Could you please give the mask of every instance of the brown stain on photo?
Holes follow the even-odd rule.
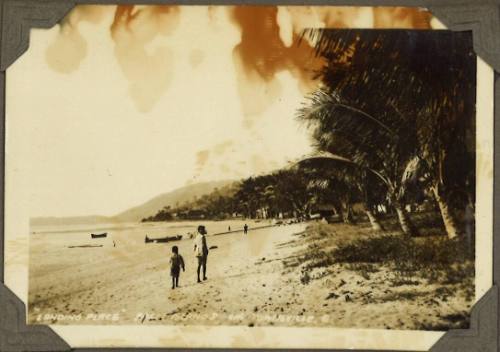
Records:
[[[116,8],[114,20],[110,28],[112,36],[123,26],[130,31],[138,33],[138,27],[143,26],[144,33],[138,34],[138,39],[141,39],[145,42],[152,40],[158,34],[168,35],[172,33],[177,27],[180,15],[180,6],[174,5],[148,5],[144,6],[130,5],[120,5]]]
[[[196,155],[196,166],[199,173],[202,169],[203,169],[207,162],[210,156],[210,151],[208,150],[201,150],[203,151],[199,151]]]
[[[290,6],[285,8],[291,13],[294,30],[298,33],[307,28],[317,28],[319,23],[321,23],[320,27],[331,28],[354,28],[362,10],[360,7],[312,6],[301,7],[297,6]]]
[[[257,174],[265,172],[268,168],[268,162],[263,156],[258,154],[255,154],[251,156],[250,162],[252,166],[252,170]]]
[[[220,156],[227,152],[228,149],[234,145],[234,141],[230,140],[228,140],[226,141],[216,145],[213,149],[213,151],[215,154]]]
[[[220,171],[222,175],[228,175],[232,174],[232,172],[230,168],[225,164],[221,164],[219,167]]]
[[[429,11],[417,8],[397,7],[373,7],[374,17],[374,28],[391,28],[414,29],[431,29],[431,23],[432,15]]]
[[[233,49],[233,58],[236,69],[238,88],[244,114],[244,125],[251,128],[255,120],[282,95],[282,87],[276,76],[279,72],[288,71],[298,80],[301,93],[306,94],[315,89],[314,72],[321,68],[323,62],[314,55],[311,45],[307,40],[299,40],[302,30],[309,27],[347,28],[355,26],[363,8],[358,7],[310,6],[291,6],[279,8],[275,6],[207,6],[207,14],[212,22],[217,19],[216,13],[222,8],[229,12],[232,21],[241,31],[241,42]],[[131,96],[139,110],[143,112],[149,112],[168,88],[175,72],[173,68],[175,57],[174,48],[162,46],[149,51],[145,48],[158,36],[168,36],[177,28],[180,18],[181,6],[161,5],[136,6],[132,5],[107,6],[97,5],[79,5],[61,22],[59,34],[46,50],[46,59],[50,68],[56,72],[68,74],[77,70],[87,54],[87,42],[78,29],[79,22],[87,22],[96,25],[100,23],[107,11],[114,11],[114,20],[110,27],[111,35],[115,43],[115,55],[122,70],[129,83]],[[429,29],[432,16],[428,11],[414,8],[396,7],[373,7],[372,12],[374,28],[386,28]],[[292,26],[291,43],[284,43],[280,36],[279,9],[287,13]],[[204,53],[193,49],[188,60],[194,69],[204,61]]]
[[[212,22],[216,20],[217,12],[221,7],[221,6],[214,5],[211,5],[207,6],[207,12],[210,22]]]
[[[197,176],[196,177],[200,176],[204,172],[210,171],[212,165],[209,165],[208,162],[210,160],[214,161],[214,158],[224,158],[224,156],[230,149],[234,144],[234,140],[227,140],[214,146],[209,149],[199,151],[196,155],[195,167]],[[219,167],[219,171],[223,174],[227,175],[231,174],[232,170],[225,164],[221,164]]]
[[[129,82],[130,93],[138,109],[142,112],[149,112],[168,88],[172,80],[174,72],[174,49],[166,46],[157,47],[149,53],[146,46],[150,43],[159,35],[168,36],[177,28],[180,16],[180,6],[148,6],[137,8],[133,5],[121,5],[117,7],[113,23],[110,29],[112,37],[115,43],[115,55],[122,70]]]
[[[274,6],[235,6],[230,9],[233,21],[241,30],[241,42],[233,49],[233,57],[237,72],[238,87],[245,117],[244,124],[248,127],[253,126],[253,119],[264,111],[281,96],[282,88],[280,84],[275,78],[279,72],[287,70],[300,81],[304,93],[311,84],[315,69],[319,69],[322,60],[314,56],[310,46],[304,41],[299,45],[300,37],[294,32],[291,46],[286,46],[280,38],[280,29],[277,21],[278,7]]]
[[[199,49],[195,49],[190,52],[189,59],[190,64],[193,69],[197,68],[204,60],[204,57],[205,55],[203,51]]]
[[[48,47],[46,51],[46,61],[49,67],[56,72],[64,74],[68,74],[74,72],[79,68],[81,63],[87,55],[87,42],[78,29],[81,22],[87,22],[96,25],[100,23],[105,15],[106,11],[112,11],[112,7],[108,6],[94,5],[80,5],[68,14],[60,23],[59,33],[54,40]]]
[[[299,88],[304,95],[310,92],[317,86],[313,78],[316,71],[320,69],[324,63],[314,55],[313,46],[306,40],[301,40],[301,34],[304,29],[321,27],[328,28],[352,28],[357,26],[357,22],[367,8],[355,7],[344,7],[312,6],[300,7],[296,6],[282,7],[281,10],[287,12],[292,25],[291,44],[284,43],[280,35],[280,25],[278,19],[279,8],[275,6],[234,6],[229,9],[233,21],[241,30],[241,42],[234,48],[233,57],[236,69],[239,93],[245,117],[243,122],[246,127],[251,128],[256,119],[272,104],[281,97],[282,88],[275,76],[282,71],[289,71],[299,82]],[[393,7],[376,7],[371,12],[374,28],[390,28],[423,29],[431,28],[430,23],[432,15],[427,11],[413,8]]]

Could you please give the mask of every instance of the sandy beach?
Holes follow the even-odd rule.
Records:
[[[47,321],[61,324],[78,322],[92,324],[94,318],[103,323],[123,323],[164,321],[173,316],[177,320],[180,313],[193,313],[191,317],[184,318],[183,323],[192,324],[203,318],[195,314],[227,313],[227,317],[247,311],[251,312],[257,301],[272,293],[280,272],[272,268],[282,266],[270,260],[281,254],[275,249],[278,243],[285,241],[295,233],[303,231],[305,224],[254,229],[258,226],[269,226],[269,223],[254,223],[250,223],[249,234],[245,236],[241,231],[222,235],[208,236],[208,246],[212,247],[208,259],[208,281],[196,284],[196,260],[194,256],[192,240],[186,239],[176,242],[143,244],[143,237],[132,236],[128,238],[117,236],[100,240],[64,239],[72,236],[67,234],[52,234],[52,246],[35,236],[31,239],[30,268],[29,320],[33,323]],[[168,264],[171,248],[175,243],[186,261],[186,272],[181,273],[179,289],[172,290]],[[207,227],[209,234],[213,231],[221,232],[231,225],[234,232],[238,225],[234,223]],[[67,248],[62,241],[67,245],[90,244],[104,246],[93,248]],[[160,235],[150,230],[150,237],[155,238]],[[249,301],[242,310],[241,299]],[[266,265],[255,264],[266,261]],[[112,240],[117,244],[113,248]],[[92,316],[101,314],[101,318]],[[114,321],[109,315],[115,315]],[[83,318],[76,320],[78,315]]]
[[[308,239],[304,237],[304,229],[316,225],[303,223],[255,230],[251,228],[246,237],[242,232],[207,237],[208,245],[212,248],[208,257],[208,280],[200,284],[196,283],[196,265],[191,239],[175,242],[186,261],[186,271],[181,273],[179,289],[172,290],[168,264],[172,244],[150,244],[116,241],[116,248],[109,244],[109,239],[101,240],[104,245],[98,248],[72,248],[43,246],[36,237],[32,240],[30,260],[29,323],[74,324],[147,324],[281,326],[322,326],[401,329],[445,329],[462,323],[470,304],[460,286],[430,284],[423,280],[404,282],[396,286],[391,284],[396,274],[387,268],[379,267],[364,276],[348,265],[338,264],[305,272],[301,267],[293,264],[294,259],[302,256],[310,247]],[[345,225],[337,224],[340,233]]]

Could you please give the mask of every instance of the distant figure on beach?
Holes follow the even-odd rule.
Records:
[[[228,226],[228,232],[232,231],[231,230],[231,226]]]
[[[178,252],[178,247],[173,245],[172,250],[172,255],[170,258],[170,271],[172,279],[172,289],[175,289],[175,287],[179,287],[179,283],[180,269],[182,268],[183,271],[185,271],[185,266],[183,258]]]
[[[208,248],[205,236],[207,232],[204,225],[199,225],[198,228],[198,232],[195,238],[194,247],[195,254],[198,262],[197,273],[197,282],[199,283],[201,282],[200,277],[200,271],[203,266],[203,280],[207,280],[206,271],[207,260],[208,252]]]
[[[247,234],[248,232],[248,226],[246,223],[244,226],[244,234]]]

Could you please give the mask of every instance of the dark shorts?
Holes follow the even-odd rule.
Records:
[[[180,267],[172,267],[170,271],[171,276],[174,277],[178,277],[180,273]]]
[[[206,266],[207,261],[207,257],[206,255],[204,256],[198,256],[197,258],[199,267],[200,266]]]

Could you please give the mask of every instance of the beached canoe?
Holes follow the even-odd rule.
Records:
[[[94,248],[103,247],[103,245],[76,245],[72,246],[68,246],[68,248]]]
[[[107,237],[107,233],[95,234],[92,233],[91,236],[91,238],[105,238]]]
[[[145,239],[145,243],[162,243],[181,240],[183,236],[182,235],[170,236],[165,237],[161,238],[150,238],[146,235]]]

